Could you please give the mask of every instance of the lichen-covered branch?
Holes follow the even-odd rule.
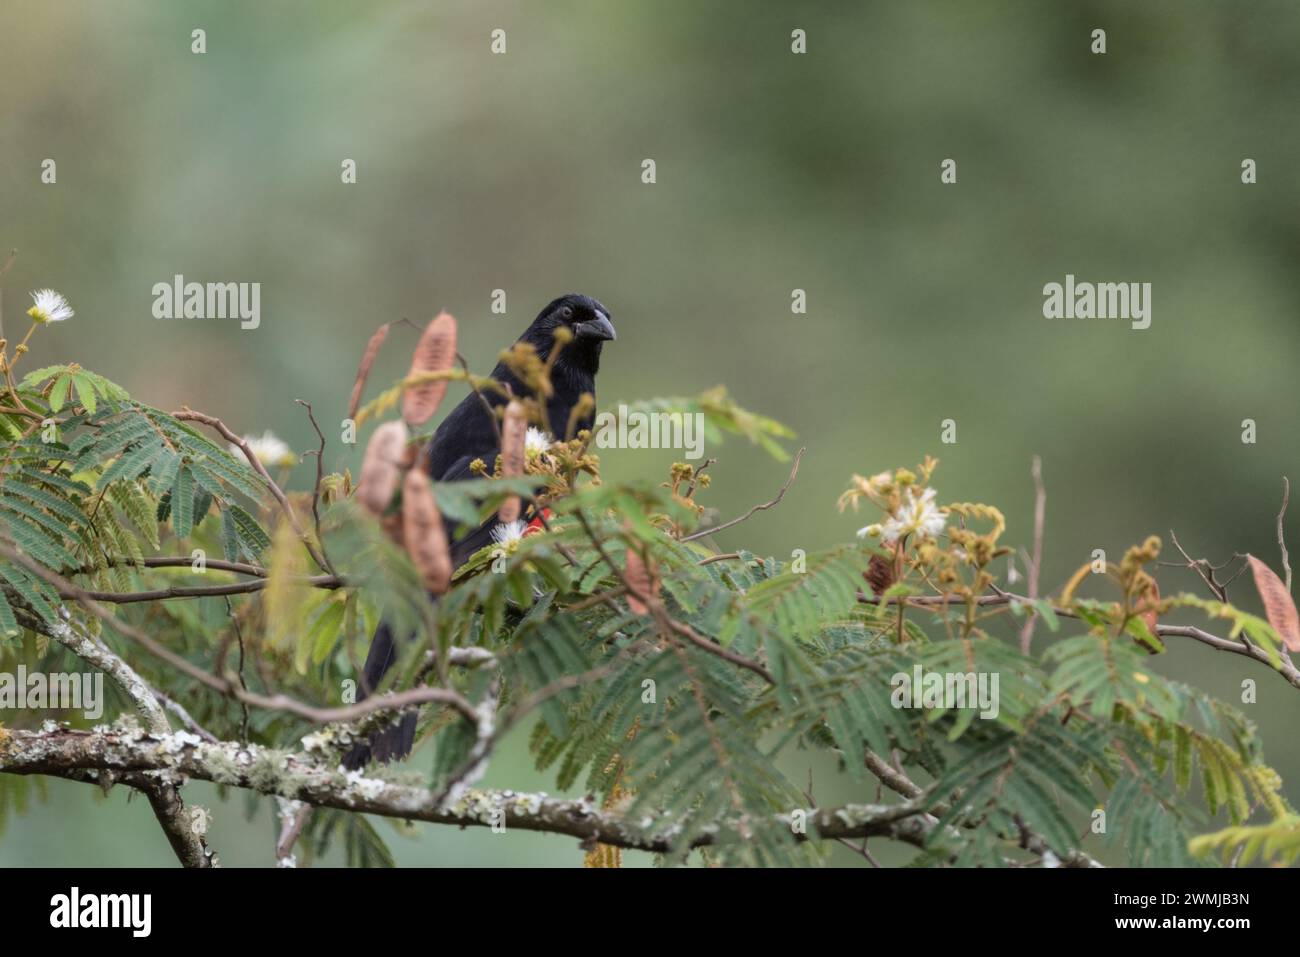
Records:
[[[12,545],[0,538],[0,556],[16,563],[40,579],[60,589],[60,594],[70,594],[89,612],[115,631],[140,645],[152,655],[191,678],[222,694],[257,708],[287,712],[320,724],[352,720],[375,711],[394,710],[413,705],[436,701],[457,709],[471,723],[477,722],[477,714],[472,704],[452,689],[431,687],[416,688],[390,695],[371,697],[351,705],[333,708],[314,707],[283,694],[265,696],[248,691],[234,680],[209,673],[140,629],[126,622],[78,586],[41,565]],[[47,626],[28,615],[23,622],[36,631],[48,631]]]
[[[163,772],[145,772],[124,776],[124,781],[144,793],[169,843],[181,864],[186,868],[205,869],[218,866],[217,856],[209,847],[180,795],[180,790],[183,780],[172,774]]]
[[[85,662],[107,674],[133,703],[152,735],[168,736],[172,731],[159,697],[135,670],[94,636],[84,630],[66,611],[62,609],[63,621],[56,626],[46,627],[37,622],[31,623]],[[216,858],[194,826],[180,793],[181,780],[172,772],[148,770],[126,776],[122,780],[141,791],[147,798],[164,833],[181,863],[186,867],[207,868],[215,865]]]
[[[121,658],[108,649],[103,643],[87,632],[63,610],[63,621],[58,625],[47,627],[38,622],[30,622],[34,628],[45,633],[86,663],[108,675],[132,702],[147,726],[156,731],[165,732],[171,729],[163,707],[144,679]]]
[[[924,789],[898,768],[890,764],[870,749],[865,749],[865,767],[890,789],[911,800],[918,800],[924,795]],[[1061,866],[1073,868],[1099,868],[1104,866],[1088,855],[1077,850],[1063,858],[1056,858],[1044,840],[1022,823],[1021,828],[1021,846],[1045,860],[1057,859]],[[946,814],[950,807],[945,804],[935,804],[930,807],[937,814]]]
[[[160,772],[242,788],[318,807],[457,826],[480,826],[552,833],[623,848],[657,852],[673,850],[673,832],[655,832],[652,822],[643,828],[587,799],[566,799],[507,790],[467,789],[454,800],[440,806],[433,791],[349,772],[329,763],[333,755],[304,752],[289,753],[236,742],[208,743],[185,731],[158,735],[143,729],[120,728],[102,733],[72,730],[0,732],[0,773],[42,774],[82,781],[130,780],[135,773]],[[882,837],[921,847],[938,822],[913,801],[900,804],[859,804],[828,808],[795,809],[774,819],[802,839]],[[692,842],[693,847],[711,845],[728,836],[724,824],[707,826]]]

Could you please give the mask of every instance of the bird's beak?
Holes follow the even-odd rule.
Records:
[[[616,332],[608,317],[603,313],[598,312],[596,319],[575,323],[573,328],[578,339],[616,340]]]

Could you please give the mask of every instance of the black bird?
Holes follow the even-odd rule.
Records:
[[[552,395],[546,400],[547,420],[553,429],[563,431],[568,425],[571,412],[585,392],[595,396],[595,383],[603,343],[617,338],[607,310],[599,301],[581,294],[567,294],[546,305],[517,341],[532,345],[541,359],[546,360],[555,346],[555,331],[566,327],[573,340],[562,348],[551,370]],[[508,401],[494,391],[469,395],[457,405],[435,431],[428,453],[428,471],[435,482],[468,480],[475,477],[469,466],[476,459],[492,464],[500,451],[497,432],[482,399],[495,409]],[[347,769],[359,769],[372,759],[384,762],[405,757],[413,747],[417,715],[408,712],[393,725],[373,733],[368,742],[355,745],[342,760]],[[373,638],[364,666],[361,699],[377,687],[398,655],[390,626],[381,622]],[[489,542],[498,523],[493,519],[450,542],[453,568],[458,567]],[[534,395],[504,363],[498,363],[490,375],[520,398]],[[574,432],[594,427],[594,410],[576,421]]]

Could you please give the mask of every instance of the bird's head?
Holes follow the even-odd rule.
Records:
[[[581,294],[568,294],[554,300],[544,307],[521,339],[533,344],[540,356],[547,356],[554,347],[556,332],[563,327],[573,338],[560,354],[559,363],[578,365],[593,376],[597,370],[602,344],[616,339],[616,332],[610,320],[609,310],[597,300]]]

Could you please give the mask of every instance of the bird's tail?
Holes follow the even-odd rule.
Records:
[[[414,743],[418,715],[412,712],[403,714],[396,722],[371,733],[367,741],[356,744],[343,758],[342,763],[347,770],[359,770],[371,761],[387,762],[404,758],[411,753]],[[366,699],[379,684],[396,659],[397,651],[391,630],[387,623],[381,622],[372,640],[363,669],[361,692],[358,700]]]
[[[405,758],[413,749],[418,715],[413,713],[403,713],[398,720],[372,733],[366,741],[357,744],[343,757],[342,765],[349,770],[359,770],[371,761],[387,762]],[[397,650],[390,627],[381,621],[372,640],[364,666],[362,688],[358,700],[364,700],[378,687],[386,673],[396,660]],[[451,550],[452,568],[459,568],[473,555],[493,540],[493,532],[500,524],[490,519],[474,531],[453,543]],[[541,530],[544,520],[550,517],[551,509],[542,509],[540,515],[530,514],[527,531]]]

